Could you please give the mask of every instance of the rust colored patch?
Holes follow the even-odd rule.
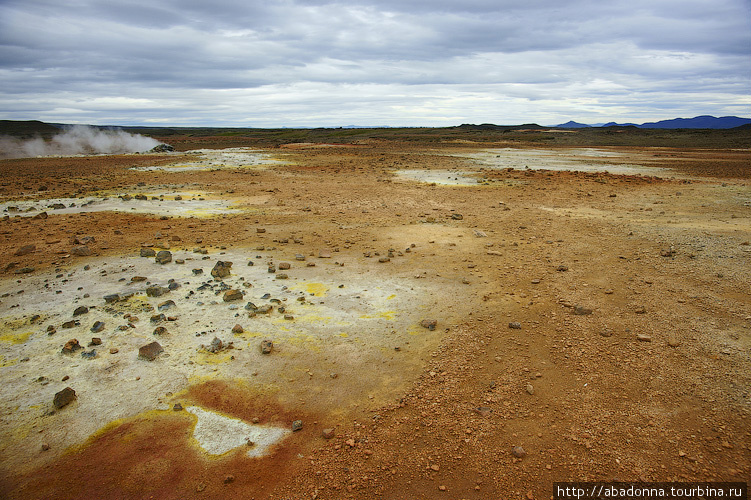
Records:
[[[298,453],[320,432],[312,426],[309,432],[296,433],[288,438],[267,457],[250,459],[241,447],[220,457],[211,457],[202,452],[193,439],[192,434],[195,418],[185,411],[149,411],[92,437],[87,443],[67,453],[54,462],[15,479],[0,481],[0,497],[19,499],[128,499],[135,498],[178,499],[199,496],[206,499],[243,499],[265,496],[292,472]],[[249,421],[256,418],[262,423],[291,424],[293,418],[312,422],[312,416],[284,409],[266,396],[255,394],[247,387],[224,381],[211,381],[190,388],[182,401],[190,400],[198,405]]]

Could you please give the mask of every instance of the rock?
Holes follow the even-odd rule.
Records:
[[[559,272],[564,272],[568,271],[568,267],[565,265],[559,265],[556,270]]]
[[[156,324],[163,321],[166,321],[166,317],[165,314],[161,313],[162,314],[153,315],[150,317],[150,321],[152,324]]]
[[[147,278],[142,276],[134,276],[131,278],[131,282],[135,283],[138,282],[143,282],[147,280]]]
[[[203,269],[197,268],[193,269],[192,268],[192,273],[197,276],[203,274]]]
[[[159,297],[169,292],[168,288],[157,285],[153,285],[146,288],[146,293],[148,297]]]
[[[230,270],[232,266],[232,262],[218,261],[213,268],[211,272],[212,277],[217,279],[221,279],[230,276]]]
[[[16,256],[22,256],[27,255],[35,251],[36,250],[36,246],[32,244],[28,244],[30,245],[25,245],[17,249],[15,253],[13,254]]]
[[[636,338],[637,338],[638,341],[645,342],[651,342],[652,339],[651,336],[644,334],[637,334]]]
[[[322,437],[325,439],[331,439],[335,437],[335,429],[331,428],[327,428],[322,430]]]
[[[270,340],[263,340],[261,343],[261,353],[264,354],[269,354],[272,352],[273,348],[273,342]]]
[[[288,279],[288,275],[283,273],[281,273],[276,275],[275,279],[281,280]]]
[[[452,220],[463,220],[463,215],[455,213],[456,214],[452,214],[451,217]]]
[[[430,330],[431,331],[435,330],[435,329],[437,325],[437,320],[433,319],[423,319],[420,324],[421,326]]]
[[[172,261],[172,255],[170,251],[166,250],[161,250],[156,254],[155,261],[160,264],[166,264]]]
[[[70,340],[66,342],[66,343],[62,349],[62,353],[67,354],[73,353],[74,352],[83,348],[79,343],[80,342],[76,339],[70,339]]]
[[[62,325],[62,327],[68,329],[73,328],[77,326],[79,326],[80,323],[76,320],[71,320],[64,322]]]
[[[573,309],[573,314],[578,315],[589,315],[593,313],[593,310],[585,307],[581,305],[575,305]]]
[[[95,242],[95,237],[91,236],[84,236],[78,237],[80,236],[74,235],[72,243],[76,245],[87,245]]]
[[[101,338],[97,337],[93,337],[91,340],[91,343],[90,341],[89,346],[95,346],[103,344]]]
[[[235,481],[235,476],[230,474],[225,477],[223,481],[224,484],[229,484]]]
[[[295,420],[292,424],[292,431],[295,432],[299,431],[303,428],[303,424],[302,420]]]
[[[243,296],[242,291],[234,289],[230,289],[232,290],[228,290],[224,293],[223,298],[224,302],[229,302],[233,301],[242,300]]]
[[[48,213],[43,211],[33,217],[33,219],[47,219],[48,217]]]
[[[27,274],[35,271],[35,269],[34,267],[26,266],[28,267],[24,267],[15,271],[14,270],[14,274]]]
[[[527,454],[523,447],[521,446],[514,446],[512,449],[512,455],[517,458],[523,458]]]
[[[163,352],[163,348],[159,343],[155,341],[143,346],[139,348],[139,353],[138,358],[143,359],[148,361],[152,361],[157,358],[158,355]]]
[[[163,326],[159,326],[154,329],[153,334],[154,335],[160,336],[168,334],[167,328]]]
[[[53,404],[57,409],[61,409],[76,400],[77,398],[75,391],[71,387],[67,387],[54,395]]]
[[[667,249],[661,249],[660,254],[661,256],[666,257],[674,257],[677,253],[673,246]]]
[[[511,329],[522,329],[522,326],[520,322],[510,322],[507,326]]]
[[[105,323],[101,321],[96,321],[93,325],[90,330],[94,333],[98,333],[102,331],[105,327]]]
[[[387,256],[380,256],[378,260],[379,263],[386,263],[390,262],[390,258]]]
[[[123,299],[122,298],[119,294],[108,294],[103,297],[106,303],[111,304],[119,301]]]
[[[174,151],[174,147],[168,144],[164,143],[163,143],[153,147],[150,151],[149,149],[149,153],[159,153],[172,152]]]
[[[281,270],[288,270],[291,268],[291,264],[286,262],[280,262],[278,266],[278,269]]]
[[[605,328],[600,331],[600,335],[603,337],[611,337],[613,333],[612,330],[608,329],[609,328]]]
[[[224,346],[223,342],[217,337],[214,337],[214,338],[210,344],[206,349],[208,351],[212,353],[214,353],[218,352],[222,350]]]
[[[154,257],[156,256],[156,252],[154,249],[146,247],[142,247],[140,250],[140,256],[143,257]]]
[[[73,313],[73,316],[78,316],[83,314],[87,314],[89,311],[88,307],[84,306],[80,306],[76,308]]]
[[[92,251],[90,249],[87,245],[79,245],[72,247],[70,254],[72,255],[77,256],[90,256],[92,255]]]
[[[95,349],[90,350],[92,351],[87,352],[85,351],[81,353],[81,356],[86,359],[94,359],[97,357],[97,353]]]
[[[671,347],[677,347],[681,345],[681,341],[679,340],[675,334],[669,334],[667,344]]]
[[[637,314],[646,314],[646,307],[642,305],[637,307],[634,312]]]
[[[239,334],[244,332],[244,330],[242,326],[238,324],[236,324],[232,329],[232,333]]]
[[[175,403],[173,407],[173,411],[180,411],[184,409],[180,403]]]
[[[162,311],[170,309],[177,306],[173,300],[168,300],[158,304],[157,309],[160,311]]]
[[[526,386],[526,392],[531,395],[534,395],[534,386],[533,388],[532,384],[528,383]]]
[[[321,250],[319,253],[319,258],[331,258],[331,252],[327,250]]]

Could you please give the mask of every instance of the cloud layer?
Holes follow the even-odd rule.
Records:
[[[745,0],[634,0],[627,2],[529,0],[525,2],[502,0],[354,0],[338,3],[320,0],[232,1],[137,0],[117,4],[102,0],[59,2],[48,0],[6,0],[0,6],[0,118],[73,123],[272,126],[406,125],[453,125],[468,122],[518,123],[534,121],[549,124],[573,119],[590,123],[606,121],[645,121],[703,114],[748,116],[751,109],[751,5]]]

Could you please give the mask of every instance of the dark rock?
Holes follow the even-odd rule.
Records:
[[[70,253],[73,255],[78,256],[88,256],[92,255],[92,252],[90,248],[86,245],[77,245],[72,248]]]
[[[168,288],[157,285],[154,285],[146,288],[146,292],[147,296],[152,297],[159,297],[169,292]]]
[[[89,346],[95,346],[103,344],[101,338],[97,337],[93,337],[90,343],[89,342]]]
[[[197,268],[192,270],[193,275],[200,275],[204,273],[203,269],[202,269]]]
[[[48,213],[43,211],[33,217],[33,219],[47,219],[48,217]]]
[[[118,294],[108,294],[110,295],[106,295],[102,298],[106,301],[105,302],[109,304],[117,302],[121,300],[123,298]]]
[[[84,306],[80,306],[76,308],[73,313],[73,316],[78,316],[83,314],[87,314],[89,311],[88,307]]]
[[[568,271],[568,267],[564,265],[560,265],[557,267],[557,271],[561,272],[565,272]]]
[[[16,256],[22,256],[27,255],[35,251],[36,250],[36,246],[32,244],[28,244],[30,245],[25,245],[16,250],[17,251],[13,254]]]
[[[168,144],[164,143],[163,143],[153,147],[150,151],[149,149],[149,153],[159,153],[172,152],[174,151],[174,147]]]
[[[68,329],[73,328],[80,325],[80,322],[76,320],[71,320],[64,322],[62,325],[62,327]]]
[[[151,316],[150,321],[153,324],[160,323],[158,322],[166,321],[166,315],[162,313],[163,314],[153,315]]]
[[[53,404],[56,409],[61,409],[76,400],[77,398],[75,391],[71,387],[67,387],[54,395]]]
[[[97,357],[97,353],[95,349],[92,349],[90,352],[83,351],[80,356],[86,359],[94,359]]]
[[[160,250],[156,255],[155,259],[157,263],[162,264],[166,264],[172,261],[172,255],[170,251],[166,250]]]
[[[154,257],[156,256],[156,252],[154,249],[146,247],[142,247],[140,250],[140,256],[143,257]]]
[[[242,326],[238,324],[237,324],[232,328],[232,332],[236,334],[239,334],[244,332],[244,330]]]
[[[459,214],[452,214],[451,217],[451,219],[456,220],[463,220],[463,215]]]
[[[211,343],[206,349],[208,351],[212,353],[214,353],[218,352],[222,350],[224,346],[222,340],[215,336]]]
[[[269,354],[272,352],[273,348],[273,342],[270,340],[263,340],[261,343],[261,353],[264,354]]]
[[[593,313],[593,309],[587,308],[581,305],[575,305],[573,309],[573,314],[578,315],[589,315]]]
[[[520,322],[510,322],[507,326],[511,329],[522,329],[522,326]]]
[[[218,261],[213,268],[211,272],[212,277],[217,279],[221,279],[230,276],[230,270],[232,266],[232,262]]]
[[[175,411],[179,411],[183,410],[183,408],[181,404],[179,403],[175,403],[173,407],[174,412]]]
[[[161,303],[157,306],[158,310],[161,311],[168,310],[176,306],[175,302],[172,300],[168,300]]]
[[[428,329],[432,331],[436,328],[437,324],[437,320],[433,319],[425,319],[421,321],[420,325],[423,327]]]
[[[291,264],[286,262],[280,262],[278,266],[278,269],[281,270],[288,270],[291,268]]]
[[[143,359],[148,361],[152,361],[157,358],[158,355],[163,352],[163,348],[159,343],[155,341],[143,346],[139,350],[139,359]]]
[[[292,431],[294,432],[299,431],[303,428],[303,424],[302,420],[294,420],[292,424]]]
[[[223,298],[224,302],[229,302],[233,301],[242,300],[243,296],[242,291],[234,289],[230,289],[232,290],[228,290],[224,293]]]
[[[157,335],[159,336],[168,334],[167,328],[163,326],[159,326],[155,328],[153,332],[153,335]]]
[[[523,447],[519,446],[516,446],[512,448],[512,453],[514,457],[519,458],[523,458],[527,454]]]
[[[30,266],[26,266],[28,267],[24,267],[15,271],[14,270],[14,274],[27,274],[35,271],[35,268]]]
[[[73,244],[78,245],[87,245],[95,242],[95,237],[91,236],[83,236],[79,237],[77,235],[73,237]]]

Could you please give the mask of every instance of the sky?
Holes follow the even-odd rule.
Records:
[[[642,122],[702,115],[751,117],[751,0],[343,0],[337,3],[324,0],[0,0],[0,119],[105,125],[284,127],[391,126],[451,126],[467,123],[554,125],[572,120],[583,123]]]

